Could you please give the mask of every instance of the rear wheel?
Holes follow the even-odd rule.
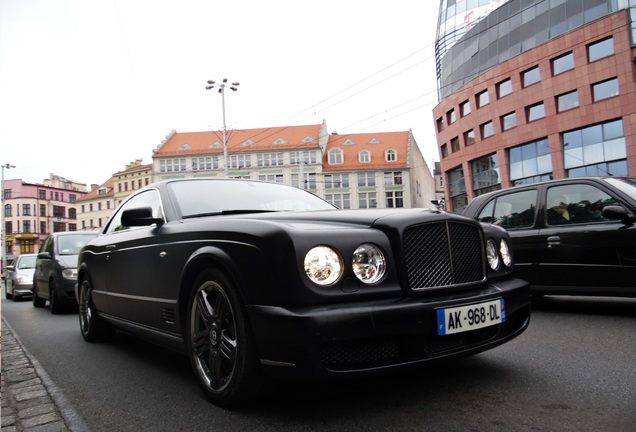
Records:
[[[34,282],[33,289],[33,297],[32,295],[33,306],[37,308],[44,307],[46,303],[46,300],[39,297],[38,293],[39,291],[37,286]]]
[[[217,269],[210,269],[203,272],[197,279],[190,295],[188,306],[187,347],[192,367],[206,396],[214,403],[221,406],[230,406],[245,402],[256,395],[261,386],[261,376],[254,343],[247,321],[246,309],[235,287],[227,276]]]
[[[83,280],[80,286],[79,293],[79,318],[81,333],[85,340],[89,342],[95,342],[103,340],[109,337],[114,332],[98,315],[92,300],[92,288],[88,280]]]

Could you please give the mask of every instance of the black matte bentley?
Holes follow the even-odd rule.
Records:
[[[531,296],[527,282],[512,277],[513,265],[508,234],[502,229],[461,216],[425,209],[340,210],[306,191],[273,183],[226,179],[182,179],[162,181],[137,191],[119,206],[99,236],[84,247],[79,256],[77,292],[81,333],[86,341],[100,341],[117,329],[186,353],[205,394],[215,403],[225,406],[238,404],[253,396],[267,375],[345,377],[415,366],[432,361],[476,353],[495,347],[521,334],[529,325]]]

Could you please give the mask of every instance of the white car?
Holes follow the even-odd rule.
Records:
[[[6,267],[5,294],[5,298],[8,299],[18,300],[19,298],[32,295],[33,279],[37,254],[24,254],[18,256],[12,265]]]

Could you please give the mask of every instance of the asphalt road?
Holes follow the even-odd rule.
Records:
[[[272,388],[266,397],[247,407],[232,411],[215,407],[203,397],[192,374],[186,357],[121,334],[108,343],[90,344],[83,341],[79,332],[77,314],[51,315],[48,308],[34,309],[30,301],[14,302],[2,299],[2,313],[25,347],[38,361],[91,431],[440,431],[636,431],[636,299],[570,298],[548,298],[534,310],[530,329],[512,342],[485,353],[410,373],[335,384],[283,383]]]

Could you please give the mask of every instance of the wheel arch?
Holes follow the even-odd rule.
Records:
[[[211,268],[215,268],[221,271],[231,280],[238,292],[237,293],[246,305],[250,300],[249,291],[245,288],[249,283],[241,273],[236,263],[226,251],[214,246],[206,246],[194,252],[187,261],[184,267],[181,278],[178,300],[178,311],[181,318],[181,327],[184,337],[187,330],[187,313],[189,296],[195,281],[200,274],[206,269]]]

